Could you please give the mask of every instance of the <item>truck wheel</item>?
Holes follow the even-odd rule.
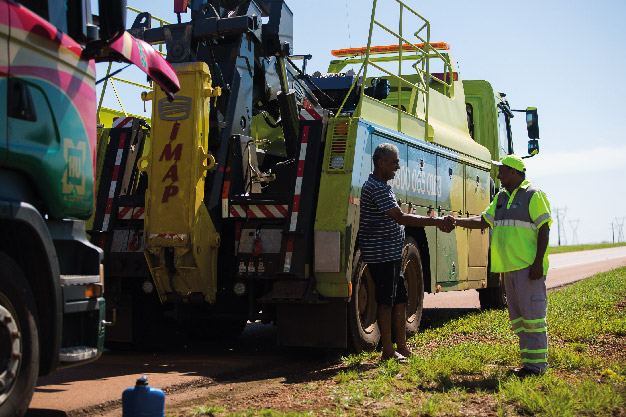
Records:
[[[39,369],[39,349],[38,332],[36,324],[36,308],[29,284],[19,267],[5,254],[0,251],[0,417],[22,416],[27,410],[34,391]]]
[[[350,329],[353,347],[356,352],[376,349],[380,339],[380,333],[377,322],[376,316],[377,306],[375,298],[375,286],[366,263],[362,260],[360,249],[358,249],[355,254],[353,263],[352,276],[352,295],[348,306],[348,310]]]
[[[505,288],[504,283],[502,280],[502,274],[498,274],[500,277],[500,281],[498,287],[487,287],[489,288],[478,289],[480,303],[481,309],[485,310],[490,309],[502,309],[507,307],[507,302]]]
[[[424,282],[422,264],[416,242],[412,237],[407,237],[403,251],[402,266],[408,297],[406,316],[406,329],[407,339],[411,337],[417,333],[421,321],[424,296]]]

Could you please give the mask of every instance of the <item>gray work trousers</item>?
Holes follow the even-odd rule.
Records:
[[[509,317],[512,329],[519,338],[519,344],[522,361],[525,367],[539,371],[544,371],[548,366],[548,348],[546,315],[547,309],[547,295],[545,281],[545,276],[535,280],[529,278],[530,267],[516,271],[504,273],[504,280],[508,306]]]

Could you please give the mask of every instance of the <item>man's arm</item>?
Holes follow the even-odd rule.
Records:
[[[404,213],[398,206],[385,212],[388,215],[398,223],[405,226],[419,227],[430,226],[436,226],[446,233],[454,229],[454,221],[446,220],[440,217],[436,217],[422,216]]]
[[[481,216],[472,216],[474,217],[460,218],[462,217],[454,218],[455,225],[461,227],[469,229],[485,229],[490,227],[490,224]],[[450,217],[452,216],[447,216]]]
[[[547,223],[545,223],[538,229],[537,244],[537,251],[535,259],[533,263],[530,268],[530,279],[534,280],[543,277],[543,262],[544,256],[548,246],[549,240],[549,227]]]

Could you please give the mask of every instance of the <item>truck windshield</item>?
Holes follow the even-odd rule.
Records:
[[[500,145],[499,148],[499,159],[501,159],[510,153],[512,153],[512,138],[510,137],[511,133],[509,116],[498,105],[497,109],[498,113],[498,140]]]

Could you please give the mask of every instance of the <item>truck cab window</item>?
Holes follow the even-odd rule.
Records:
[[[20,5],[21,4],[44,19],[49,21],[49,16],[48,1],[44,0],[19,0]]]
[[[508,115],[498,106],[497,108],[498,114],[498,135],[499,139],[498,141],[500,145],[499,150],[500,156],[499,154],[500,159],[501,159],[510,153],[509,150],[511,141],[510,140],[510,130],[509,123],[510,123]]]
[[[68,33],[68,19],[66,16],[66,9],[68,16],[73,9],[74,11],[75,5],[65,3],[71,3],[64,0],[18,0],[19,3],[49,22],[62,32],[72,35],[71,33]]]
[[[474,135],[474,118],[473,107],[470,103],[466,103],[466,108],[467,120],[468,130],[471,137],[476,141],[476,139]]]
[[[48,21],[58,29],[65,33],[68,33],[68,28],[66,14],[66,9],[71,9],[72,5],[66,5],[66,0],[18,0],[18,2],[42,18]]]

